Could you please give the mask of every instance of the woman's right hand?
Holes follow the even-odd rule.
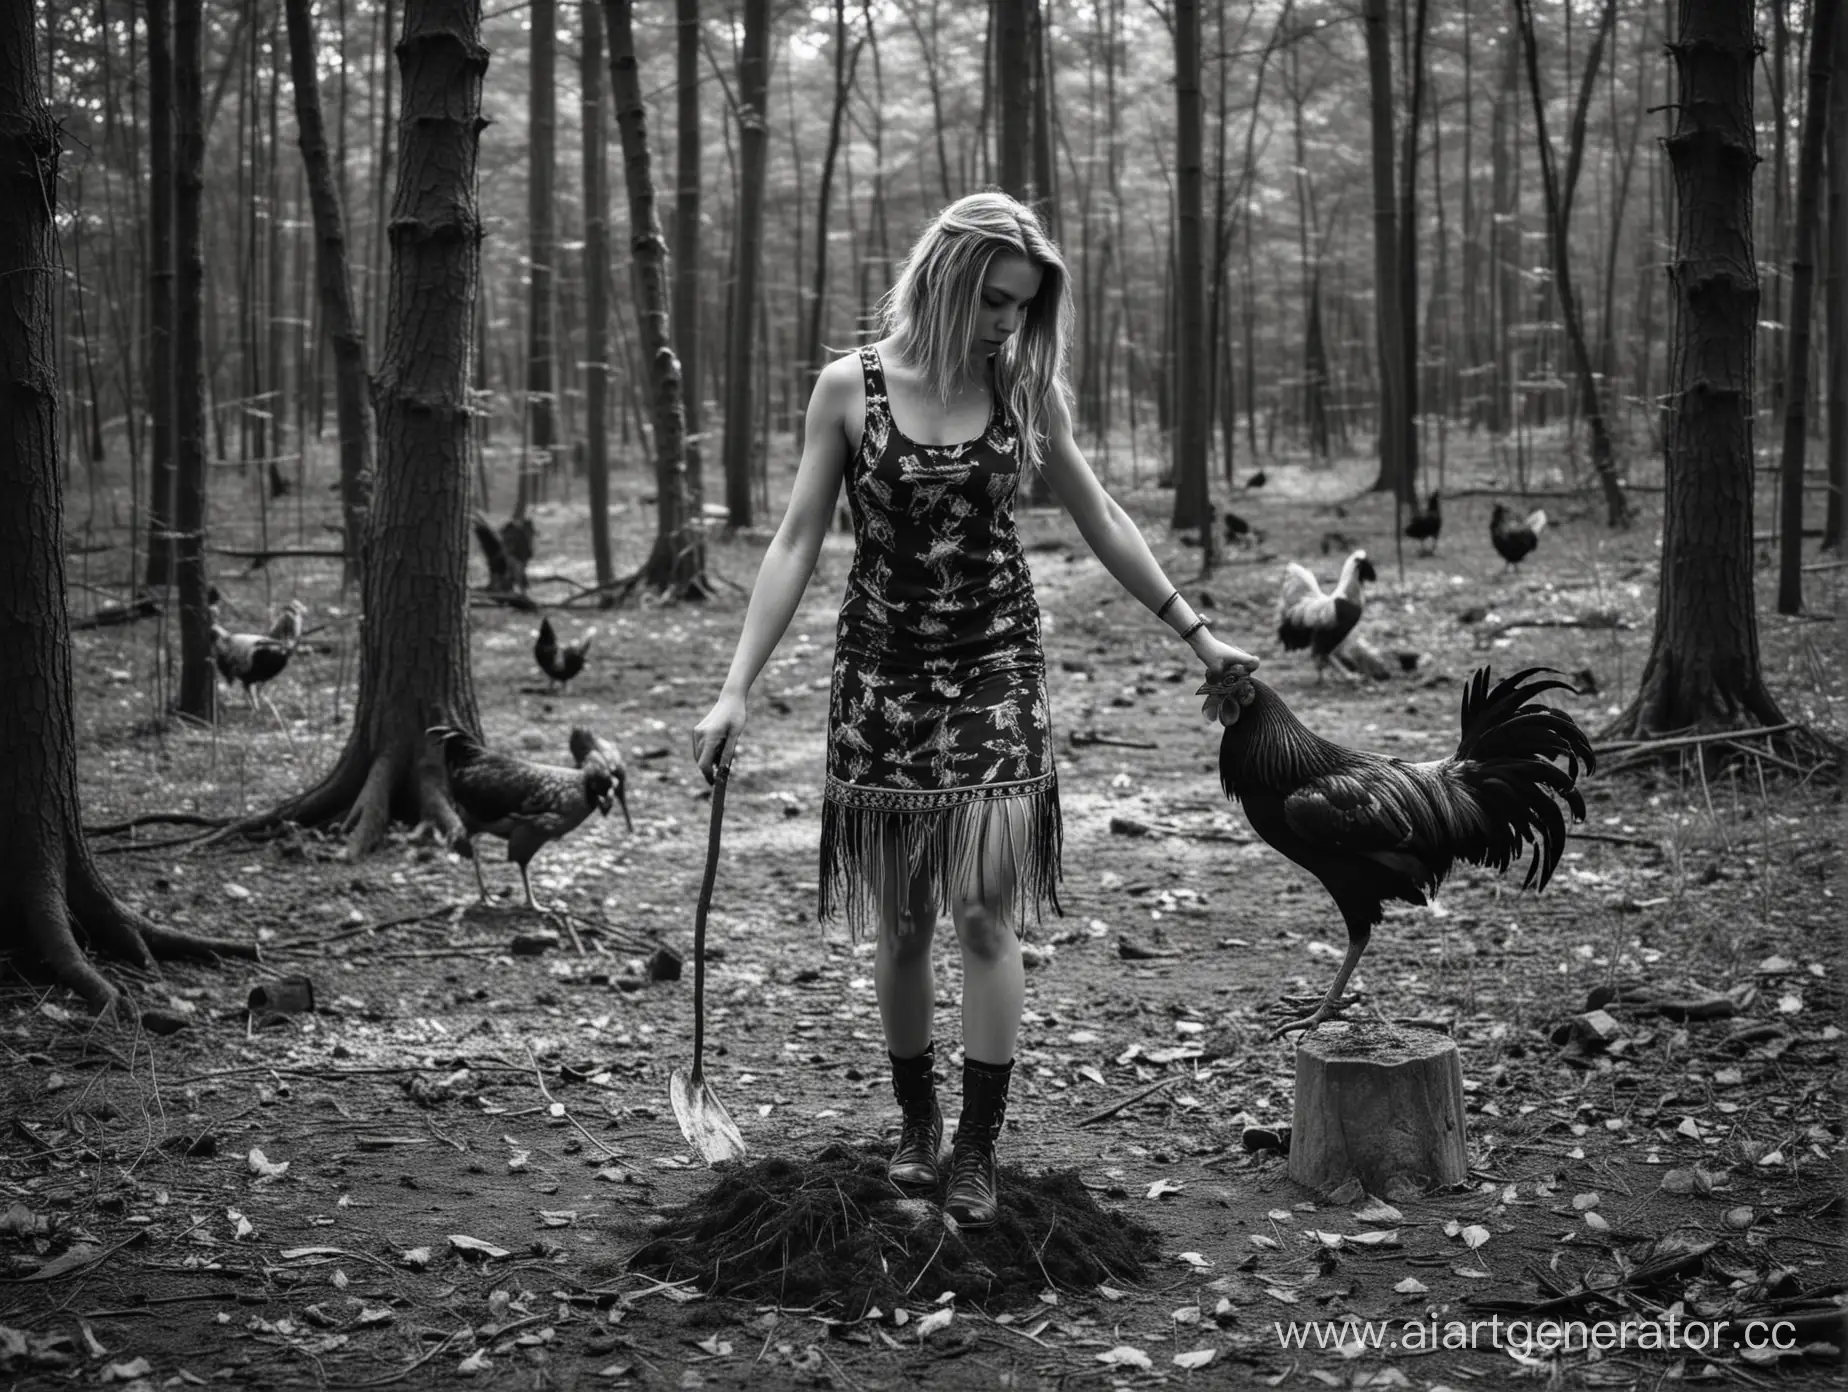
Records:
[[[728,690],[723,692],[705,717],[693,729],[692,755],[709,786],[715,781],[715,767],[722,755],[727,766],[735,753],[737,741],[745,728],[747,717],[747,704],[744,697]]]

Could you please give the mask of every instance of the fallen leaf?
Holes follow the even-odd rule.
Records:
[[[721,1339],[718,1335],[714,1334],[705,1340],[698,1342],[697,1347],[706,1353],[714,1357],[729,1357],[733,1351],[733,1345],[729,1341]]]
[[[502,1259],[510,1255],[507,1250],[471,1236],[453,1234],[448,1236],[448,1240],[453,1248],[466,1257],[473,1257],[477,1256],[488,1259]]]
[[[401,1264],[415,1270],[422,1270],[428,1267],[432,1258],[431,1250],[427,1247],[418,1247],[402,1252],[399,1259]]]
[[[1574,1209],[1580,1212],[1584,1212],[1598,1208],[1601,1201],[1601,1195],[1594,1191],[1576,1194],[1571,1201]]]
[[[1158,1200],[1166,1195],[1180,1192],[1185,1188],[1184,1183],[1163,1178],[1156,1181],[1149,1186],[1145,1197],[1150,1200]]]
[[[1212,1362],[1217,1351],[1209,1347],[1173,1355],[1172,1364],[1185,1370],[1195,1370],[1203,1367]]]
[[[1281,1244],[1277,1240],[1266,1235],[1258,1234],[1251,1234],[1248,1239],[1252,1245],[1269,1250],[1277,1250],[1281,1248]]]
[[[1407,1276],[1394,1286],[1394,1290],[1398,1293],[1410,1295],[1424,1294],[1429,1290],[1428,1286],[1413,1277]]]
[[[1097,1292],[1105,1299],[1114,1302],[1124,1298],[1124,1292],[1101,1282],[1096,1288]]]
[[[1391,1230],[1372,1230],[1347,1236],[1346,1240],[1357,1245],[1390,1247],[1401,1245],[1398,1229]]]
[[[271,1163],[261,1149],[253,1147],[247,1154],[247,1165],[252,1174],[264,1180],[279,1178],[287,1173],[290,1162]]]
[[[1360,1221],[1372,1223],[1395,1223],[1403,1220],[1403,1213],[1397,1208],[1375,1197],[1363,1208],[1356,1211],[1353,1216]]]
[[[369,1328],[392,1323],[395,1319],[395,1314],[389,1307],[362,1307],[355,1319],[355,1328]]]
[[[1750,1206],[1743,1205],[1727,1210],[1722,1219],[1728,1228],[1739,1231],[1749,1229],[1755,1221],[1754,1209]]]
[[[1478,1249],[1489,1241],[1491,1235],[1487,1229],[1479,1225],[1471,1225],[1461,1229],[1460,1236],[1467,1247],[1472,1250]]]
[[[1610,1224],[1601,1214],[1593,1211],[1584,1213],[1584,1222],[1589,1229],[1596,1232],[1606,1232],[1610,1230]]]
[[[455,1371],[459,1376],[470,1376],[485,1371],[492,1366],[487,1356],[487,1351],[484,1346],[462,1360]]]
[[[130,1381],[147,1376],[152,1370],[152,1365],[146,1357],[137,1357],[131,1361],[112,1363],[106,1366],[101,1373],[101,1382],[123,1381]]]
[[[1200,1253],[1192,1251],[1178,1253],[1180,1260],[1197,1269],[1211,1269],[1214,1263]]]
[[[577,1212],[573,1210],[561,1211],[539,1210],[539,1216],[543,1224],[548,1227],[563,1227],[571,1225],[577,1221]]]
[[[916,1331],[920,1341],[929,1335],[950,1325],[954,1317],[954,1310],[952,1306],[944,1305],[917,1320]]]
[[[1153,1367],[1149,1356],[1141,1350],[1132,1346],[1121,1345],[1096,1355],[1096,1361],[1109,1365],[1123,1367],[1131,1367],[1143,1370],[1149,1370]]]

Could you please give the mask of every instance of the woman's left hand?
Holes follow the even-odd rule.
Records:
[[[1223,686],[1238,679],[1249,677],[1260,665],[1261,659],[1204,631],[1194,649],[1207,668],[1207,686]],[[1249,703],[1251,691],[1248,683],[1239,683],[1243,689],[1242,699],[1234,695],[1209,693],[1202,709],[1208,721],[1217,721],[1228,726],[1234,723],[1242,706]],[[1230,689],[1236,694],[1240,687],[1236,685]]]

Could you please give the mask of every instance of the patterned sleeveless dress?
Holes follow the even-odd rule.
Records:
[[[843,909],[853,935],[878,927],[880,903],[894,893],[902,913],[907,882],[923,878],[941,911],[958,902],[983,901],[1018,932],[1030,908],[1037,919],[1046,903],[1056,912],[1062,835],[1037,602],[1012,514],[1023,458],[1019,433],[997,390],[987,427],[976,439],[952,446],[924,446],[903,436],[893,424],[879,352],[870,344],[860,350],[866,400],[864,431],[845,478],[857,547],[837,625],[820,861],[819,918]],[[984,846],[1001,848],[1001,857],[984,856]]]

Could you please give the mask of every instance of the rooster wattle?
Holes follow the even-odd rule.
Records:
[[[1390,900],[1426,905],[1459,859],[1502,872],[1532,847],[1524,887],[1545,888],[1563,853],[1568,829],[1557,797],[1578,821],[1586,816],[1577,778],[1595,767],[1591,743],[1569,714],[1535,701],[1543,692],[1574,689],[1542,668],[1528,668],[1492,686],[1487,667],[1477,670],[1464,690],[1458,749],[1447,759],[1418,763],[1344,748],[1309,731],[1267,684],[1237,672],[1201,687],[1209,712],[1227,723],[1218,760],[1223,790],[1242,805],[1253,829],[1266,843],[1315,875],[1337,904],[1349,932],[1346,956],[1326,997],[1312,1014],[1280,1026],[1272,1036],[1313,1027],[1340,1014],[1342,994]]]

